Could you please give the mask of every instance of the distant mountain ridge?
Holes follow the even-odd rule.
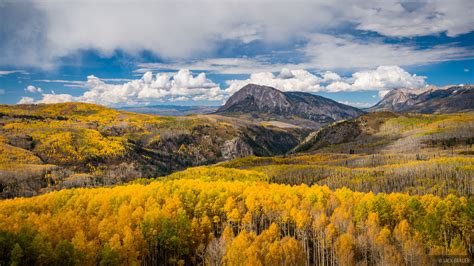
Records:
[[[382,100],[372,107],[367,110],[372,111],[383,111],[404,112],[427,113],[449,113],[474,110],[474,85],[454,85],[442,87],[430,86],[420,89],[415,89],[401,88],[392,90],[385,95]]]
[[[212,106],[192,106],[170,105],[151,105],[149,106],[123,107],[117,108],[115,109],[131,112],[146,114],[150,114],[166,116],[182,116],[196,114],[207,114],[212,113],[216,111],[218,107]]]
[[[315,125],[323,125],[340,120],[353,118],[365,113],[354,107],[342,104],[324,97],[302,92],[283,92],[271,87],[252,84],[248,84],[242,88],[228,99],[224,106],[220,107],[216,113],[225,114],[233,113],[242,114],[251,114],[255,117],[264,117],[268,119],[292,119],[296,118],[304,120],[308,120],[314,123],[313,127],[318,127]]]

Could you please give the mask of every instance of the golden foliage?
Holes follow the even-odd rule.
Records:
[[[100,261],[99,252],[115,252],[123,263],[133,263],[154,258],[169,262],[210,260],[222,253],[222,260],[231,265],[244,263],[259,264],[298,265],[307,260],[312,261],[322,259],[322,252],[326,254],[324,259],[348,263],[367,259],[356,255],[364,246],[354,239],[367,239],[368,251],[373,260],[389,262],[415,258],[407,252],[415,252],[416,259],[427,259],[428,254],[443,249],[456,254],[466,254],[474,225],[474,218],[469,210],[474,202],[450,195],[444,199],[430,195],[422,196],[409,196],[405,194],[378,194],[354,192],[346,189],[331,191],[327,187],[299,185],[293,186],[244,181],[211,181],[208,176],[222,168],[207,171],[200,168],[180,174],[182,179],[152,182],[146,186],[137,184],[107,188],[63,190],[31,198],[21,198],[0,201],[0,229],[20,233],[23,227],[27,225],[34,229],[54,247],[64,240],[68,241],[92,263]],[[241,176],[250,175],[249,171],[233,170],[227,173],[242,171]],[[216,247],[224,249],[219,253],[212,244],[217,241],[221,244]],[[424,247],[416,250],[407,250],[413,246]],[[321,242],[320,234],[325,236],[325,244]],[[199,180],[201,172],[204,180]]]
[[[331,146],[318,154],[281,157],[248,157],[206,167],[195,167],[154,180],[139,180],[127,185],[89,189],[82,188],[58,191],[30,198],[18,198],[0,201],[0,264],[111,264],[146,264],[277,265],[309,265],[430,264],[430,254],[467,255],[473,241],[474,221],[474,204],[472,196],[474,159],[459,152],[467,150],[472,137],[473,113],[446,115],[387,115],[383,123],[367,122],[373,142],[346,144],[367,150],[388,147],[384,152],[351,154],[338,152],[347,148],[344,144]],[[0,112],[8,117],[3,125],[0,140],[0,174],[27,171],[48,171],[55,166],[41,163],[74,164],[83,165],[93,161],[108,161],[126,155],[129,141],[144,143],[145,149],[166,141],[175,131],[186,132],[198,126],[204,131],[219,131],[223,139],[235,133],[229,124],[220,123],[215,127],[208,126],[212,121],[202,117],[169,118],[120,112],[95,105],[68,103],[53,105],[36,105],[0,106]],[[176,152],[186,156],[195,152],[196,147],[181,144]],[[67,181],[88,181],[92,176],[72,173]],[[425,145],[422,153],[404,152],[418,145]],[[13,141],[29,148],[13,147]],[[6,181],[4,190],[14,186]],[[207,149],[204,140],[198,148]]]

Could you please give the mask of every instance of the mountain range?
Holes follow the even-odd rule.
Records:
[[[404,88],[394,89],[390,91],[384,96],[382,100],[372,107],[367,109],[369,111],[382,111],[403,112],[426,113],[432,114],[435,113],[450,113],[473,110],[474,108],[474,85],[454,85],[442,87],[430,86],[420,89],[414,89]]]

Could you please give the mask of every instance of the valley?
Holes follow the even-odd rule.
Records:
[[[67,104],[38,105],[0,106],[0,147],[2,154],[0,161],[0,197],[30,196],[56,189],[120,184],[137,178],[162,176],[187,167],[215,163],[221,161],[250,155],[267,156],[283,154],[296,145],[310,131],[307,129],[278,127],[215,115],[199,115],[180,117],[163,117],[118,111],[95,105],[79,103],[65,103]]]
[[[472,233],[474,229],[474,115],[473,111],[442,114],[397,113],[389,111],[364,112],[350,107],[345,113],[301,116],[291,105],[305,106],[286,96],[267,96],[277,90],[251,86],[249,95],[248,88],[215,113],[173,117],[139,114],[82,103],[0,106],[0,189],[2,198],[0,203],[0,265],[11,261],[20,253],[20,262],[27,264],[70,264],[223,265],[300,265],[361,264],[365,265],[430,264],[437,255],[472,256]],[[342,112],[343,105],[318,99]],[[266,105],[266,98],[280,97],[284,100]]]

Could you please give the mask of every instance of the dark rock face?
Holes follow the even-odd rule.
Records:
[[[281,92],[271,87],[249,84],[242,88],[231,97],[229,99],[224,106],[218,109],[217,112],[272,112],[276,114],[282,114],[291,111],[291,103],[287,97]]]
[[[271,87],[252,84],[248,84],[241,89],[228,99],[225,105],[218,109],[216,113],[237,113],[266,114],[275,117],[283,117],[287,118],[296,117],[313,121],[323,124],[327,124],[338,120],[354,118],[364,113],[364,112],[356,108],[342,104],[326,98],[308,93],[300,92],[283,92]]]
[[[386,94],[382,100],[374,106],[368,109],[370,111],[383,111],[404,112],[427,113],[449,113],[474,110],[474,85],[462,85],[458,86],[450,86],[439,88],[431,86],[421,90],[403,89],[395,89]]]
[[[229,140],[226,141],[222,146],[222,158],[225,160],[229,160],[242,157],[253,155],[253,150],[251,146],[240,138],[236,136],[236,138]]]

